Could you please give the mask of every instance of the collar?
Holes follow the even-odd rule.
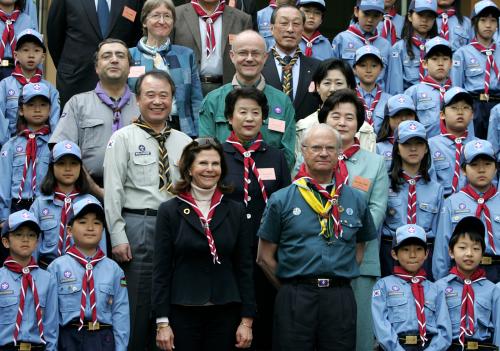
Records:
[[[242,156],[241,155],[231,144],[227,142],[223,142],[222,145],[223,150],[225,153],[229,153],[238,155]],[[255,153],[259,152],[263,152],[267,151],[268,147],[268,145],[264,142],[266,141],[262,141],[260,146],[259,149],[256,150]]]
[[[285,56],[289,56],[293,57],[295,55],[296,49],[292,52],[288,54],[283,52],[279,47],[275,45],[275,48],[281,58],[284,58]]]
[[[257,83],[257,85],[252,85],[252,87],[254,87],[261,91],[263,91],[266,86],[266,82],[264,77],[261,73],[260,78]],[[232,80],[231,85],[233,86],[233,90],[235,88],[243,87],[237,79],[235,74]]]
[[[126,103],[126,105],[128,105],[130,104],[132,100],[132,96],[136,95],[135,94],[135,92],[130,89],[131,97]],[[119,101],[123,98],[124,94],[123,94],[117,99],[116,99],[110,96],[110,100],[111,99],[114,101]],[[92,90],[92,93],[94,94],[95,100],[96,98],[99,102],[100,101],[99,98],[96,93],[95,90]],[[125,82],[124,87],[128,84],[126,83]]]
[[[358,89],[362,95],[364,97],[368,95],[373,98],[375,97],[377,90],[377,86],[375,86],[372,90],[368,92],[363,89],[359,83],[358,85]]]

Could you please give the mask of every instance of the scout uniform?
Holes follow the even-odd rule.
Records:
[[[451,48],[453,52],[466,45],[469,43],[473,31],[470,19],[464,16],[462,18],[463,20],[461,24],[456,14],[456,9],[452,7],[446,10],[438,9],[437,11],[438,15],[437,20],[438,35],[444,39],[450,42]]]
[[[93,257],[85,257],[74,245],[65,255],[57,258],[49,265],[48,270],[55,276],[58,294],[59,306],[59,322],[60,328],[59,347],[69,350],[76,350],[93,351],[108,350],[123,351],[127,350],[130,329],[129,316],[129,304],[124,273],[117,263],[106,257],[102,251],[96,246],[97,252]],[[95,211],[104,213],[99,201],[89,194],[72,204],[74,218],[78,218],[79,213],[91,205]]]
[[[269,0],[269,6],[262,9],[257,12],[257,25],[258,31],[262,36],[266,42],[266,46],[268,50],[274,46],[275,42],[274,38],[271,31],[271,17],[273,12],[276,7],[276,3],[275,0]]]
[[[4,265],[0,270],[0,351],[28,350],[36,350],[57,351],[58,331],[58,321],[57,314],[58,308],[57,291],[54,276],[38,267],[34,259],[24,268],[11,258],[7,258]],[[2,232],[2,237],[7,235],[24,225],[34,226],[38,235],[40,231],[36,218],[29,212],[25,210],[21,210],[10,215],[4,224]],[[25,293],[23,297],[23,286]]]
[[[301,50],[305,56],[311,56],[319,60],[324,60],[332,58],[333,53],[331,44],[328,38],[327,38],[320,33],[319,29],[308,39],[303,33],[301,42],[298,44]],[[297,7],[314,5],[314,7],[322,8],[321,9],[324,16],[326,9],[325,0],[301,0],[297,2]]]
[[[391,45],[395,44],[397,40],[401,39],[402,30],[404,25],[405,18],[396,12],[396,8],[392,7],[389,11],[384,13],[384,19],[378,24],[377,29],[381,36],[389,41]]]
[[[421,269],[413,276],[397,265],[394,269],[394,274],[380,279],[373,288],[371,309],[373,318],[373,327],[377,341],[383,350],[445,350],[451,344],[451,328],[444,298],[444,293],[438,289],[436,285],[427,280],[425,270]],[[426,234],[423,228],[414,224],[407,224],[398,228],[394,237],[392,247],[394,249],[405,245],[405,241],[409,239],[422,241],[422,245],[426,246]],[[418,305],[423,306],[424,313],[422,314]]]
[[[489,121],[489,126],[488,130],[487,139],[492,145],[496,153],[497,160],[500,160],[500,105],[496,105],[491,111]]]

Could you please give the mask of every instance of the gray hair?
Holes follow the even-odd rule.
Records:
[[[341,152],[342,148],[342,142],[340,134],[338,131],[329,125],[324,123],[319,123],[321,124],[316,124],[310,127],[304,132],[300,141],[302,146],[306,145],[305,143],[310,137],[313,133],[319,130],[323,130],[331,132],[334,136],[336,140],[336,144],[335,146],[339,153]]]

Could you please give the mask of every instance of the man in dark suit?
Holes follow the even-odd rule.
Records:
[[[56,85],[60,93],[61,103],[61,109],[68,99],[76,94],[94,89],[98,80],[95,70],[93,56],[97,49],[99,43],[106,38],[114,38],[123,40],[130,47],[134,47],[141,36],[141,28],[140,16],[143,0],[75,0],[53,0],[49,10],[47,26],[48,45],[49,51],[57,69]]]
[[[292,5],[283,5],[275,10],[271,18],[271,30],[276,43],[274,47],[270,49],[270,54],[266,62],[262,73],[267,83],[276,88],[281,90],[292,99],[295,110],[295,116],[296,120],[304,118],[316,111],[319,105],[319,101],[317,97],[311,93],[310,84],[311,86],[312,77],[320,62],[319,60],[303,55],[298,47],[301,40],[305,18],[301,11]]]
[[[237,9],[242,11],[248,14],[252,17],[253,28],[257,31],[257,9],[256,0],[226,0],[226,3],[230,6]],[[182,3],[189,3],[192,1],[190,0],[184,0],[181,2],[180,0],[176,0],[175,2],[174,0],[175,5],[177,6]]]

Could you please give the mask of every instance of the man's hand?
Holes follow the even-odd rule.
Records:
[[[132,260],[132,256],[130,247],[131,246],[127,243],[123,244],[120,244],[112,248],[112,252],[113,256],[116,261],[121,263],[128,262]]]

